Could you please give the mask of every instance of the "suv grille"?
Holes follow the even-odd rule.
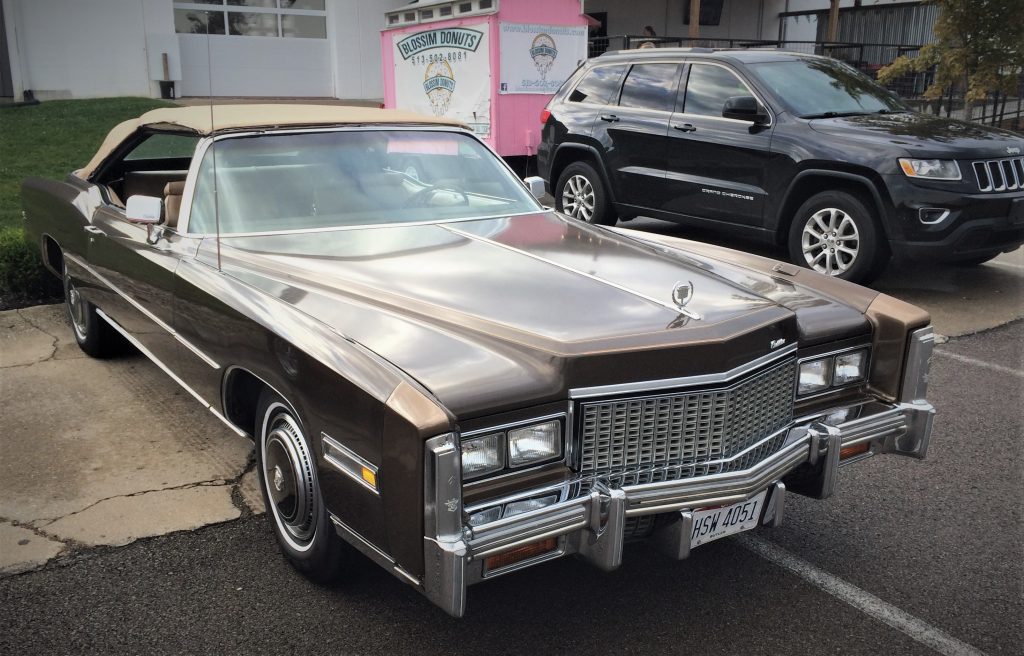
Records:
[[[982,161],[976,161],[972,163],[980,191],[984,192],[988,191],[997,192],[1024,189],[1024,157],[1016,157]]]
[[[692,477],[748,468],[780,449],[785,439],[785,432],[729,463],[717,462],[736,455],[784,428],[793,418],[796,361],[792,358],[727,387],[690,391],[637,398],[582,402],[579,411],[581,443],[580,474],[606,477],[612,487]]]

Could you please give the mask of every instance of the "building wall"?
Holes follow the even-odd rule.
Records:
[[[164,79],[163,54],[167,54],[168,78],[177,82],[177,95],[207,96],[212,88],[214,96],[263,96],[332,97],[378,101],[383,95],[379,36],[386,10],[406,4],[408,0],[327,0],[327,39],[211,35],[175,34],[172,0],[2,0],[15,99],[21,99],[23,90],[32,89],[38,99],[131,96],[160,97],[158,81]]]
[[[779,34],[779,13],[786,12],[829,9],[830,0],[725,0],[720,24],[716,26],[700,26],[700,37],[710,39],[752,39],[775,40]],[[645,25],[652,25],[658,35],[684,37],[688,35],[689,27],[683,21],[686,4],[683,0],[584,0],[585,12],[608,12],[607,35],[641,35]],[[797,31],[787,34],[788,39],[814,41],[817,27],[816,19],[811,17],[802,21],[803,30],[794,22],[788,27]],[[888,4],[907,0],[862,0],[864,5]],[[841,0],[840,7],[854,7],[855,0]]]
[[[384,15],[386,11],[408,4],[408,0],[342,0],[346,6],[346,11],[335,11],[328,16],[328,31],[334,30],[333,49],[335,95],[340,98],[361,99],[381,99],[385,96],[382,74],[381,31],[384,26]]]
[[[154,96],[158,85],[150,81],[146,48],[147,30],[157,32],[160,16],[170,7],[160,0],[4,0],[4,7],[10,48],[19,50],[11,58],[13,66],[17,66],[15,96],[20,98],[23,89],[32,89],[38,99],[129,95]]]

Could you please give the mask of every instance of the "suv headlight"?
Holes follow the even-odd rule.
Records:
[[[936,180],[944,180],[955,181],[961,179],[961,173],[956,160],[900,158],[898,161],[903,172],[909,177]]]
[[[470,480],[499,472],[506,469],[516,469],[561,459],[563,454],[562,421],[557,418],[536,423],[513,427],[506,430],[492,432],[485,435],[464,439],[461,443],[463,480]]]
[[[818,358],[812,358],[804,360],[800,363],[797,396],[804,396],[865,381],[867,377],[868,348],[858,348]]]

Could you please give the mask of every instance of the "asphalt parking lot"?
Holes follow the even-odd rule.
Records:
[[[343,585],[322,589],[303,580],[280,557],[253,490],[248,444],[199,411],[160,371],[136,354],[101,363],[80,357],[57,306],[0,313],[0,383],[5,401],[6,449],[0,464],[0,653],[528,653],[893,654],[1014,654],[1024,641],[1024,519],[1022,515],[1024,414],[1024,252],[1018,251],[972,271],[950,267],[892,269],[876,283],[879,289],[929,308],[945,340],[935,351],[930,395],[939,412],[927,461],[879,457],[842,470],[838,495],[822,503],[788,495],[785,524],[699,548],[688,561],[672,562],[640,543],[628,546],[622,568],[607,575],[571,558],[547,564],[470,589],[467,617],[453,620],[368,561]],[[672,231],[671,227],[639,223],[636,227]]]

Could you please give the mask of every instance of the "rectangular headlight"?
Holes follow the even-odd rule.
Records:
[[[562,455],[561,422],[553,420],[542,423],[515,429],[509,430],[508,435],[509,466],[513,468],[557,458]]]
[[[908,177],[937,180],[949,180],[953,181],[961,179],[961,173],[956,160],[900,158],[899,163],[902,170]]]
[[[867,349],[841,354],[836,356],[833,376],[833,385],[840,386],[863,380],[866,378]]]
[[[498,471],[504,468],[504,433],[494,433],[487,435],[465,440],[461,443],[462,459],[462,471],[463,479],[466,480]]]
[[[832,373],[833,357],[821,358],[800,363],[798,391],[799,395],[809,394],[827,389],[832,385]]]

